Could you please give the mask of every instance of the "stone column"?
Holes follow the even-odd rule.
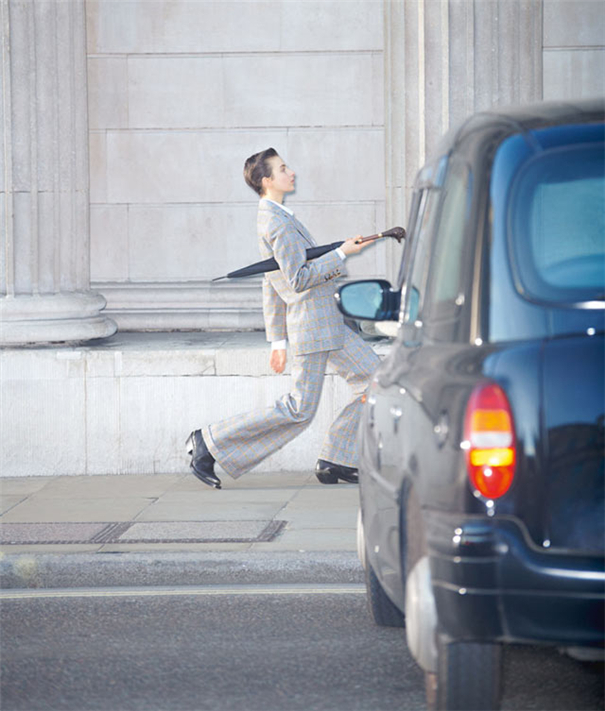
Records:
[[[385,0],[385,103],[387,222],[406,226],[412,187],[417,171],[436,150],[440,137],[450,128],[474,112],[500,105],[535,102],[542,98],[542,0]],[[395,271],[395,259],[387,259]]]
[[[104,297],[90,291],[89,250],[89,191],[87,109],[86,34],[84,0],[0,0],[2,101],[0,108],[3,128],[0,155],[0,217],[2,249],[0,255],[0,345],[66,341],[77,341],[109,336],[117,330],[114,322],[100,314],[105,305]]]

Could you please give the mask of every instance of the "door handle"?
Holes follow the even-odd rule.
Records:
[[[433,429],[434,434],[439,448],[443,447],[449,435],[449,418],[446,412],[442,412],[439,416],[437,421]]]
[[[390,406],[390,413],[392,417],[393,421],[393,428],[394,434],[397,434],[399,426],[399,422],[402,416],[403,412],[401,408],[397,406]]]

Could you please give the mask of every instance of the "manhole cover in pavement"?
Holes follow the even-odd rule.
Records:
[[[0,544],[11,545],[44,544],[166,543],[243,542],[267,542],[273,540],[280,532],[285,525],[286,521],[214,521],[208,522],[186,521],[174,522],[81,523],[5,523],[0,526]]]
[[[221,542],[247,542],[268,541],[275,537],[285,522],[247,521],[216,521],[212,522],[135,522],[123,533],[116,538],[114,542],[198,542],[202,541]]]

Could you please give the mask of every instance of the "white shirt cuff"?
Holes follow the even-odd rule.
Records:
[[[343,252],[341,248],[336,248],[336,250],[335,250],[338,255],[343,261],[346,259],[347,255]]]
[[[272,351],[277,350],[283,350],[287,349],[287,341],[288,340],[284,339],[279,341],[275,341],[271,343],[271,349]]]

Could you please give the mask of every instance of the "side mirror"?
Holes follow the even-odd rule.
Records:
[[[339,310],[345,315],[353,319],[375,321],[398,321],[401,293],[393,290],[390,283],[384,280],[363,280],[346,284],[339,289],[335,296]]]

